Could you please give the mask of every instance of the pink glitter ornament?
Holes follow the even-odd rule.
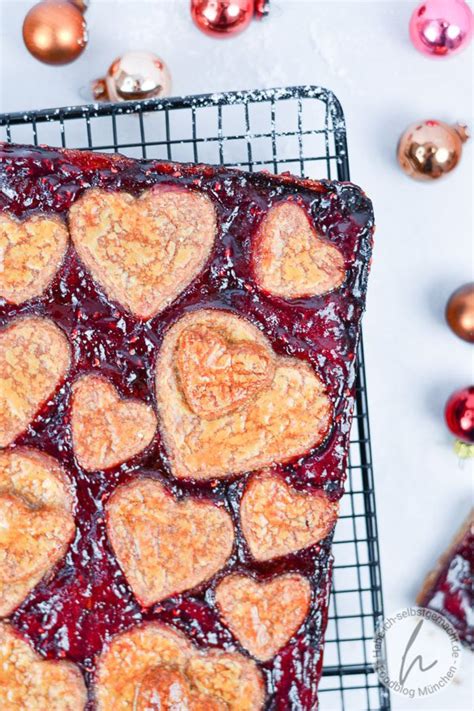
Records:
[[[412,15],[409,26],[411,39],[415,47],[424,54],[431,57],[442,57],[451,55],[467,47],[472,37],[473,23],[473,17],[471,9],[464,0],[427,0],[416,8]]]

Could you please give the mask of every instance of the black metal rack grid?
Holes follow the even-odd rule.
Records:
[[[0,139],[15,143],[40,144],[121,153],[134,157],[197,162],[235,166],[251,171],[265,169],[276,173],[284,171],[313,178],[349,180],[349,169],[344,116],[338,100],[330,91],[317,87],[309,86],[247,92],[237,92],[122,104],[101,104],[0,115]],[[373,669],[371,649],[375,626],[383,616],[383,609],[363,347],[361,341],[358,354],[355,412],[351,438],[348,480],[334,539],[335,568],[320,693],[321,710],[338,709],[357,711],[390,709],[389,693],[379,682]]]

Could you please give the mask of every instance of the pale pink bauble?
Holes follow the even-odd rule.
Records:
[[[467,3],[463,0],[427,0],[416,8],[412,15],[409,26],[411,39],[415,47],[426,56],[435,57],[442,57],[452,55],[467,47],[472,37],[473,25],[473,14]]]

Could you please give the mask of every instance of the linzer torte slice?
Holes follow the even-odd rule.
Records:
[[[0,690],[2,709],[109,710],[186,709],[193,711],[316,710],[331,579],[331,540],[344,487],[354,390],[356,351],[372,246],[373,220],[371,202],[354,184],[307,180],[198,165],[182,165],[42,147],[3,145],[0,149],[0,614]]]
[[[432,571],[428,574],[417,597],[417,604],[434,610],[444,615],[451,623],[458,633],[461,642],[474,650],[474,508],[463,523],[449,546],[440,557]]]

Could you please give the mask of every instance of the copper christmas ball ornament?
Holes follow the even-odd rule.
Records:
[[[141,51],[131,51],[116,59],[109,68],[106,77],[96,80],[92,84],[92,89],[95,100],[99,100],[115,102],[158,98],[169,95],[171,91],[171,76],[166,64],[157,56],[151,52]]]
[[[254,15],[255,9],[255,0],[191,0],[191,13],[194,21],[198,28],[208,35],[215,37],[227,37],[242,32],[250,23]]]
[[[446,308],[446,319],[453,332],[460,338],[470,343],[474,343],[474,281],[464,285],[457,289],[449,298]]]
[[[34,6],[26,15],[23,26],[23,37],[26,48],[37,59],[47,64],[54,65],[62,65],[70,63],[80,56],[87,44],[87,28],[82,12],[72,3],[65,0],[46,0]]]
[[[426,180],[437,179],[453,170],[461,158],[463,143],[469,138],[466,126],[459,124],[452,126],[442,122],[433,120],[427,120],[412,125],[406,130],[400,139],[397,151],[398,160],[402,168],[410,177],[420,180]]]

